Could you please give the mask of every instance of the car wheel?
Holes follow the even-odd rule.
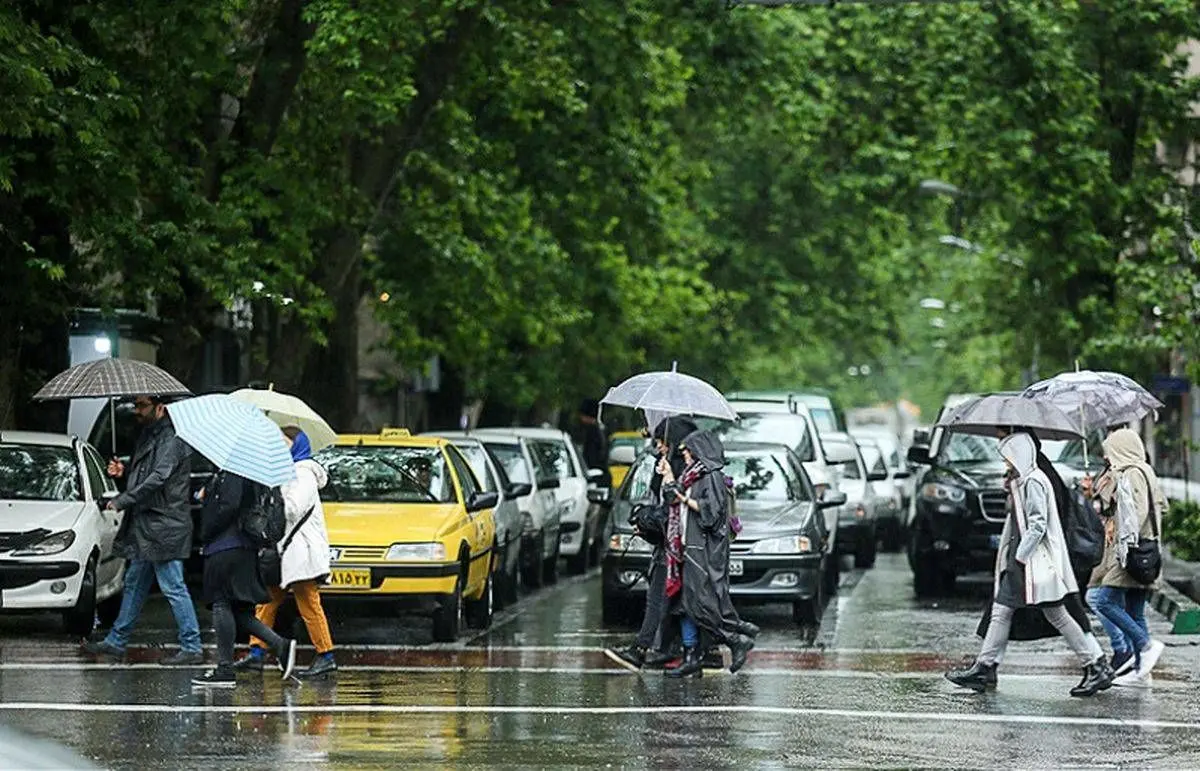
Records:
[[[590,546],[587,542],[581,543],[579,554],[566,558],[568,572],[573,575],[577,575],[585,573],[588,567],[588,559],[590,551]]]
[[[876,561],[878,545],[874,529],[869,533],[865,534],[865,537],[861,539],[854,556],[855,567],[861,569],[867,569],[873,567]]]
[[[883,547],[886,552],[900,552],[903,548],[904,543],[898,519],[892,519],[885,525],[883,536]]]
[[[519,598],[518,588],[520,579],[520,572],[522,561],[522,556],[519,542],[510,541],[505,548],[505,565],[502,571],[504,577],[502,589],[502,595],[505,606],[510,606],[516,604]],[[517,549],[517,558],[510,571],[508,567],[509,553],[512,549]]]
[[[498,543],[494,543],[492,549],[492,581],[494,585],[494,608],[498,610],[502,609],[507,605],[506,596],[506,584],[509,576],[506,571],[507,557],[506,552],[502,552]]]
[[[456,642],[463,624],[464,606],[463,598],[464,570],[458,577],[452,594],[444,597],[433,615],[433,637],[436,642]]]
[[[493,575],[489,574],[486,580],[485,586],[481,595],[478,599],[467,601],[465,613],[466,621],[469,626],[476,629],[486,629],[490,627],[494,611],[494,588]]]
[[[87,562],[77,601],[74,607],[63,612],[64,624],[67,632],[73,636],[87,637],[93,631],[96,613],[97,569],[97,562],[95,557],[91,557]]]
[[[523,582],[528,588],[541,588],[544,584],[543,568],[544,540],[544,533],[541,533],[533,543],[536,544],[533,554],[523,555],[521,567],[521,574]]]
[[[826,604],[824,594],[824,580],[817,583],[817,593],[810,599],[793,602],[793,621],[800,626],[819,626]]]
[[[544,580],[545,584],[553,584],[557,583],[559,575],[560,543],[556,542],[554,546],[553,554],[545,560],[543,567]]]

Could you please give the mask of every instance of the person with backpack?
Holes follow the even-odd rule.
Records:
[[[1151,672],[1165,649],[1165,645],[1151,637],[1144,615],[1149,593],[1156,585],[1159,570],[1140,570],[1134,557],[1140,548],[1156,555],[1165,501],[1156,474],[1147,462],[1144,445],[1137,433],[1127,428],[1119,428],[1103,441],[1103,450],[1108,467],[1092,486],[1092,496],[1100,501],[1106,516],[1104,557],[1091,576],[1088,598],[1109,635],[1113,649],[1113,668],[1121,673],[1113,683],[1120,686],[1145,686],[1150,684]]]
[[[277,612],[291,592],[316,651],[316,658],[309,668],[296,673],[301,679],[329,675],[337,670],[331,633],[321,602],[319,587],[328,580],[330,572],[330,546],[319,492],[328,483],[328,473],[313,457],[309,437],[298,426],[287,426],[282,429],[296,465],[297,478],[282,488],[286,520],[286,535],[278,545],[280,573],[269,584],[270,602],[257,606],[256,618],[268,627],[274,627]],[[239,670],[262,671],[267,654],[266,643],[254,636],[248,655],[235,663],[234,668]]]
[[[276,654],[284,680],[291,676],[295,666],[296,642],[278,635],[254,616],[253,607],[270,601],[270,595],[261,577],[259,563],[259,550],[268,546],[273,549],[284,523],[283,504],[277,488],[269,488],[227,471],[219,471],[203,492],[204,503],[200,532],[204,562],[202,595],[211,608],[217,640],[218,667],[192,679],[194,686],[231,688],[236,685],[233,655],[238,631],[248,632],[265,641]]]

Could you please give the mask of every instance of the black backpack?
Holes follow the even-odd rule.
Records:
[[[1103,560],[1105,545],[1104,524],[1080,490],[1076,489],[1070,491],[1067,497],[1067,503],[1060,515],[1063,531],[1072,568],[1077,574],[1088,573]]]
[[[242,532],[256,548],[274,548],[284,536],[286,525],[286,518],[283,498],[280,488],[260,486],[253,504],[241,514],[239,525]]]

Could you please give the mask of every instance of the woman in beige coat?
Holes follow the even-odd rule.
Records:
[[[1093,573],[1089,585],[1088,599],[1109,635],[1114,652],[1113,667],[1122,673],[1113,684],[1132,686],[1148,684],[1151,672],[1166,646],[1150,637],[1144,615],[1149,592],[1157,584],[1142,584],[1131,577],[1125,568],[1129,549],[1136,546],[1140,540],[1159,539],[1164,501],[1155,472],[1146,461],[1145,447],[1137,433],[1126,427],[1110,433],[1103,443],[1104,452],[1109,468],[1096,480],[1094,497],[1100,500],[1106,514],[1106,536],[1104,557]]]

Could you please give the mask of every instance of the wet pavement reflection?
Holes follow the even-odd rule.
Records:
[[[525,599],[497,616],[492,630],[449,644],[431,644],[424,619],[386,617],[350,618],[333,609],[341,672],[327,681],[282,683],[275,672],[243,677],[234,691],[194,692],[188,683],[196,668],[163,668],[155,662],[173,646],[170,616],[158,602],[151,606],[126,663],[95,663],[81,656],[50,617],[0,618],[0,722],[19,731],[55,740],[103,767],[137,769],[307,767],[337,769],[416,767],[515,768],[578,766],[709,768],[1052,766],[1200,767],[1200,722],[1195,715],[1192,677],[1200,650],[1187,639],[1172,638],[1151,689],[1115,689],[1090,700],[1072,700],[1065,694],[1079,678],[1066,645],[1057,640],[1012,645],[996,693],[978,696],[957,690],[940,677],[943,670],[978,648],[973,632],[987,588],[987,580],[966,583],[952,598],[916,601],[903,557],[883,554],[874,570],[849,572],[818,629],[796,629],[787,608],[749,608],[744,615],[764,627],[748,667],[736,675],[710,669],[701,680],[677,682],[650,672],[637,676],[617,668],[601,654],[603,646],[626,643],[632,631],[602,626],[598,575],[575,578]],[[1165,622],[1155,617],[1155,634],[1166,635]]]

